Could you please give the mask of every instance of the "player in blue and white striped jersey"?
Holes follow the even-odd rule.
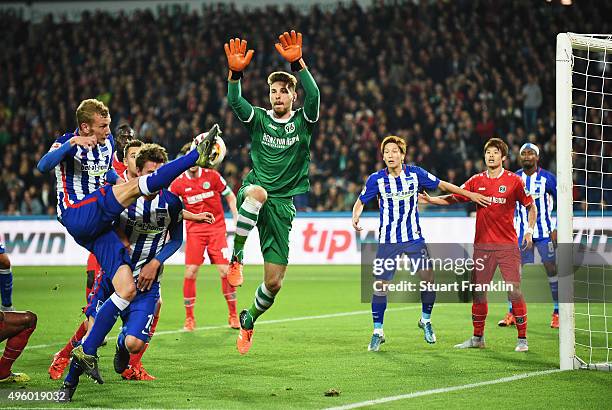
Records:
[[[381,150],[386,168],[371,174],[353,208],[352,224],[355,230],[360,231],[359,219],[365,204],[375,197],[379,199],[380,218],[379,245],[376,258],[384,260],[393,259],[398,255],[405,254],[413,261],[424,260],[428,258],[427,248],[421,232],[418,211],[418,194],[421,189],[440,189],[449,192],[463,195],[486,207],[491,201],[480,194],[467,191],[452,184],[441,180],[418,166],[405,165],[406,143],[401,137],[389,136],[382,141]],[[368,350],[377,352],[384,341],[383,321],[387,303],[387,292],[383,290],[372,293],[372,312],[374,329]],[[423,330],[426,342],[435,344],[436,338],[431,323],[431,314],[435,300],[435,291],[421,291],[422,315],[417,325]],[[376,279],[383,283],[391,281],[395,273],[395,268],[386,270]],[[422,280],[429,283],[433,283],[433,271],[429,269],[418,269]]]
[[[559,325],[558,310],[558,279],[556,269],[556,225],[551,216],[557,197],[557,188],[556,177],[550,172],[538,166],[539,156],[539,147],[532,143],[526,143],[520,148],[519,157],[522,168],[516,172],[523,180],[536,205],[537,213],[536,223],[533,232],[533,247],[526,249],[521,249],[521,264],[535,263],[535,249],[537,249],[547,274],[554,304],[554,308],[550,326],[557,329]],[[518,243],[521,244],[525,232],[529,232],[527,220],[527,212],[525,207],[517,202],[515,213],[514,223],[518,238]],[[509,311],[504,318],[497,324],[501,326],[508,326],[514,324],[514,318],[510,304]]]
[[[114,140],[110,130],[111,117],[106,106],[100,101],[93,99],[88,99],[82,101],[77,109],[76,114],[79,127],[73,132],[68,132],[57,138],[46,155],[42,157],[38,165],[39,171],[45,173],[55,168],[57,199],[57,215],[60,221],[65,210],[77,204],[87,196],[101,187],[107,182],[113,184],[118,181],[118,175],[111,166],[115,148]]]

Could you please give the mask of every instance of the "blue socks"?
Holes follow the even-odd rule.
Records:
[[[422,321],[425,322],[430,320],[431,316],[431,312],[432,312],[436,297],[436,291],[421,291],[422,311]]]
[[[13,275],[11,269],[0,269],[0,292],[1,302],[3,306],[8,307],[12,306],[12,299],[13,279]]]
[[[97,312],[94,323],[90,333],[83,343],[83,352],[90,355],[96,355],[97,349],[101,344],[114,325],[121,311],[123,311],[129,305],[128,301],[118,296],[117,293],[113,293],[109,299],[107,299]]]
[[[382,329],[383,325],[384,318],[384,314],[387,306],[387,295],[382,295],[384,296],[374,294],[372,297],[371,307],[372,305],[372,315],[375,329]]]
[[[149,195],[169,186],[172,182],[175,179],[188,169],[194,166],[199,157],[199,153],[196,148],[187,154],[163,165],[153,173],[145,177],[139,179],[139,187],[142,194]]]
[[[552,298],[554,303],[554,313],[558,314],[559,310],[558,291],[558,277],[555,275],[556,276],[548,277],[550,289],[551,289]]]

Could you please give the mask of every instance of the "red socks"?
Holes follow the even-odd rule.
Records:
[[[472,319],[473,323],[474,331],[473,335],[475,336],[482,337],[484,332],[486,318],[488,311],[488,306],[487,301],[483,303],[473,303],[472,308]]]
[[[79,341],[83,338],[87,331],[86,327],[85,322],[81,322],[79,327],[69,341],[65,346],[59,353],[59,357],[69,358],[71,352]]]
[[[35,326],[22,330],[21,332],[7,340],[3,355],[0,359],[0,379],[8,377],[11,373],[11,368],[16,359],[18,358],[27,344],[29,338],[37,326]]]
[[[527,329],[527,311],[526,304],[523,298],[512,301],[513,314],[514,314],[516,321],[516,326],[518,333],[518,338],[525,338]]]
[[[184,301],[186,312],[186,317],[195,317],[193,312],[195,303],[196,295],[196,280],[194,277],[193,279],[185,278],[184,281],[183,291],[184,297]]]
[[[236,315],[236,288],[230,285],[226,277],[222,278],[222,291],[227,303],[230,315]]]

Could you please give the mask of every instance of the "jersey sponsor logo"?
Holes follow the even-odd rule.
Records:
[[[497,204],[505,204],[506,202],[506,198],[495,197],[493,196],[489,198],[491,198],[491,202]]]
[[[134,231],[144,234],[157,234],[162,232],[167,228],[164,226],[159,226],[157,222],[153,223],[144,222],[127,219],[126,224],[133,227]]]
[[[499,185],[499,192],[501,193],[505,193],[507,189],[505,185],[501,185],[500,187]]]
[[[107,168],[106,164],[92,163],[84,163],[86,164],[81,164],[81,170],[82,172],[86,172],[92,175],[93,176],[101,176],[105,174],[107,170]]]
[[[205,189],[209,189],[211,185],[210,182],[207,181],[203,183],[203,188]]]
[[[398,201],[407,199],[417,194],[417,190],[408,190],[410,191],[388,192],[381,193],[381,196],[385,199],[391,199],[395,201]]]
[[[206,199],[214,196],[214,192],[212,191],[210,191],[208,192],[186,197],[188,205],[189,204],[194,204],[202,201]]]
[[[294,144],[299,140],[299,136],[295,136],[290,138],[281,138],[273,137],[265,133],[264,132],[262,139],[262,144],[270,147],[284,149],[288,148]]]
[[[295,126],[294,122],[289,122],[291,123],[287,123],[284,128],[286,133],[291,133],[295,131]]]

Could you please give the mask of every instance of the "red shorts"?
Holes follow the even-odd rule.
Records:
[[[191,234],[187,233],[185,251],[185,265],[202,265],[204,261],[204,251],[206,251],[212,264],[228,264],[229,261],[223,252],[228,253],[228,249],[225,232],[207,235],[201,234]]]
[[[490,283],[498,266],[499,266],[503,280],[506,282],[520,283],[521,277],[521,257],[519,248],[516,246],[495,250],[487,249],[474,249],[474,253],[473,258],[475,265],[472,276],[472,283],[483,284]]]

